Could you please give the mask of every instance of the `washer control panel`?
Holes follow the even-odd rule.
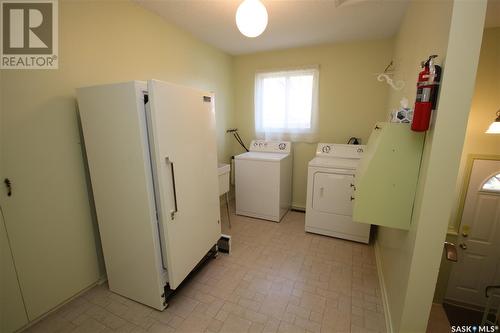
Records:
[[[291,142],[287,141],[276,141],[256,140],[252,140],[252,141],[249,148],[250,151],[261,152],[285,153],[290,153],[291,151]]]
[[[357,145],[337,144],[323,143],[319,143],[316,152],[316,156],[326,157],[343,158],[360,158],[366,149],[366,145]]]

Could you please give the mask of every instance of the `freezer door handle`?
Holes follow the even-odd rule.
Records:
[[[170,216],[172,221],[175,217],[175,215],[178,211],[177,199],[176,190],[175,180],[174,163],[167,157],[165,158],[168,167],[169,166],[170,166],[170,170],[172,186],[172,190],[174,202],[174,209],[170,211]]]

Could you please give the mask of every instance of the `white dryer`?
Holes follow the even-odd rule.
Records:
[[[274,141],[254,140],[251,143],[249,152],[235,156],[235,180],[236,202],[236,214],[269,220],[279,222],[291,206],[292,174],[292,166],[291,143]]]
[[[368,244],[371,225],[352,221],[353,201],[355,197],[355,188],[354,181],[356,170],[365,147],[361,145],[327,144],[321,143],[317,145],[316,157],[309,162],[308,173],[305,231],[309,232],[351,240]]]

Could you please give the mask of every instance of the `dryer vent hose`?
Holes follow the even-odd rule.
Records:
[[[233,128],[226,130],[226,133],[232,133],[235,138],[240,145],[248,152],[249,150],[245,145],[238,132],[238,129],[236,128]]]

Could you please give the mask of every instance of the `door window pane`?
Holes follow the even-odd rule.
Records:
[[[500,194],[500,174],[497,174],[489,179],[483,184],[482,189],[483,191],[494,192],[499,192]]]

